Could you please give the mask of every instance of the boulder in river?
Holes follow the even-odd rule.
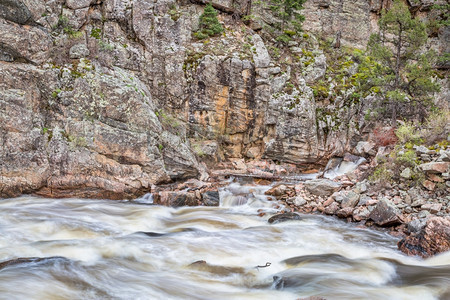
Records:
[[[325,179],[316,179],[314,180],[310,180],[306,182],[304,184],[307,190],[312,194],[320,196],[328,196],[339,190],[341,186],[340,184],[331,180]]]
[[[376,206],[372,211],[368,217],[373,220],[377,225],[382,226],[389,226],[401,223],[400,212],[391,201],[383,198],[378,202]]]
[[[403,238],[398,244],[399,249],[403,252],[409,255],[418,255],[423,257],[427,257],[450,250],[450,217],[435,217],[429,218],[424,228],[419,232]]]
[[[299,214],[290,212],[285,213],[277,214],[271,217],[268,221],[270,224],[274,224],[292,220],[301,220],[301,218]]]
[[[217,191],[208,191],[202,194],[202,201],[205,206],[219,206],[220,199],[219,196],[219,192]]]

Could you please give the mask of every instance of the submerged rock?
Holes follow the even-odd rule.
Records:
[[[288,213],[284,213],[275,215],[270,218],[269,218],[268,222],[271,224],[275,224],[292,220],[301,220],[300,214],[289,212]]]
[[[450,217],[432,217],[426,222],[426,226],[419,232],[411,235],[399,241],[398,246],[401,251],[409,255],[417,255],[425,258],[440,253],[445,252],[450,250]]]
[[[55,256],[53,257],[46,257],[42,258],[38,257],[33,257],[17,258],[10,260],[0,262],[0,270],[1,270],[9,266],[13,266],[31,263],[46,263],[53,262],[57,260],[59,260],[67,262],[70,260],[66,258],[59,256]]]

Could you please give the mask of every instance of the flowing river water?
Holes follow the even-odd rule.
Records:
[[[221,206],[173,208],[151,205],[144,199],[133,201],[118,201],[79,199],[49,199],[26,196],[18,198],[0,200],[0,299],[252,299],[295,299],[318,296],[328,299],[450,299],[450,252],[425,260],[405,256],[397,250],[396,239],[384,232],[354,226],[330,217],[305,215],[299,220],[273,224],[267,222],[270,214],[276,212],[275,205],[262,194],[270,187],[232,183],[221,191]],[[262,211],[268,213],[263,218],[257,215]]]

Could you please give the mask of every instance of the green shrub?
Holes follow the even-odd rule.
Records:
[[[372,174],[368,179],[370,182],[375,183],[391,183],[393,180],[393,172],[390,170],[383,164],[383,165],[378,166]]]
[[[220,34],[224,30],[222,26],[219,22],[217,18],[217,11],[213,8],[211,4],[207,4],[202,15],[199,18],[199,30],[193,34],[197,39],[203,39]]]
[[[400,143],[404,144],[409,142],[414,144],[420,141],[420,134],[417,132],[416,127],[413,123],[405,123],[396,129],[395,133]]]

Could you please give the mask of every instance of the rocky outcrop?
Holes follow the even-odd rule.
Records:
[[[401,250],[409,255],[416,255],[424,257],[427,257],[450,250],[450,217],[436,217],[428,219],[425,226],[420,232],[412,234],[399,241],[398,245],[400,250]]]

